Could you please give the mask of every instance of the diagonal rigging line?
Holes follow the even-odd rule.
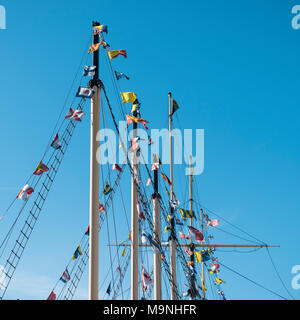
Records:
[[[235,225],[227,220],[206,207],[199,203],[194,200],[192,200],[196,203],[197,203],[207,211],[215,215],[224,221],[240,231],[246,234],[260,243],[266,245],[266,243],[262,241],[245,231],[239,227]]]
[[[285,289],[289,296],[294,300],[296,299],[291,295],[291,294],[284,283],[280,275],[279,274],[279,273],[274,262],[274,260],[273,260],[268,247],[266,247],[267,251],[268,254],[272,264],[277,275],[282,285]]]
[[[245,276],[229,267],[225,265],[220,262],[217,262],[221,265],[232,272],[238,275],[247,280],[271,293],[285,300],[289,300],[288,299],[273,291],[260,284],[253,280]]]

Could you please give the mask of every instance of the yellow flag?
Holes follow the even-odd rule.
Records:
[[[202,262],[202,253],[199,251],[194,251],[195,257],[197,263]]]
[[[215,280],[217,284],[226,283],[226,282],[219,278],[215,276]]]
[[[126,249],[126,248],[125,246],[122,252],[122,257],[124,257]]]
[[[93,52],[98,50],[100,46],[100,45],[104,44],[101,42],[100,43],[94,44],[91,45],[88,52],[89,53]]]
[[[133,92],[121,92],[122,102],[125,103],[133,103],[136,99],[136,94]]]
[[[168,223],[171,219],[171,215],[168,215],[167,217],[167,221]]]
[[[172,227],[170,226],[166,226],[164,230],[164,232],[166,232]]]

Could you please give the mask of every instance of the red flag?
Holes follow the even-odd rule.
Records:
[[[118,170],[119,172],[123,172],[122,171],[121,167],[117,164],[115,163],[114,165],[113,163],[112,170]]]
[[[147,291],[149,285],[152,281],[151,277],[148,275],[143,266],[142,264],[142,287],[143,291]]]
[[[100,203],[99,204],[99,212],[106,213],[105,207]]]
[[[56,300],[56,295],[53,290],[52,290],[50,294],[47,299],[48,300]]]
[[[195,238],[198,242],[202,242],[204,239],[203,234],[197,229],[191,226],[189,226],[189,231],[192,236],[195,236]]]
[[[145,221],[145,217],[140,207],[139,201],[137,199],[137,210],[139,217]]]
[[[44,173],[42,172],[46,172],[50,170],[49,169],[41,160],[39,164],[33,173],[35,175],[40,175]]]

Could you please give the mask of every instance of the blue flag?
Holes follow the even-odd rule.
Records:
[[[95,72],[96,66],[86,66],[84,67],[83,76],[94,76],[95,74]]]
[[[130,78],[123,73],[122,73],[115,71],[116,79],[118,80],[122,78],[127,78],[125,79],[130,80]]]

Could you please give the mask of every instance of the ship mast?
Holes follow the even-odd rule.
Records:
[[[192,197],[193,195],[192,191],[193,173],[192,164],[191,166],[192,160],[192,156],[190,156],[189,161],[190,170],[189,175],[189,196],[190,212],[192,213],[193,207],[193,201]],[[195,277],[194,273],[191,273],[190,280],[190,285],[191,299],[194,300],[196,299],[196,294]],[[194,269],[195,256],[194,258],[194,248],[195,248],[192,237],[191,236],[190,243],[190,247],[192,254],[190,257],[190,262]],[[190,225],[192,228],[193,223],[192,214],[191,215],[190,221]]]
[[[176,269],[176,247],[175,238],[176,240],[175,231],[175,226],[174,213],[173,202],[174,192],[173,188],[174,184],[173,177],[173,156],[172,133],[172,96],[171,92],[168,93],[169,101],[169,133],[170,155],[170,179],[171,183],[170,190],[170,206],[171,224],[170,245],[170,263],[171,285],[171,300],[177,300],[177,287],[176,282],[177,284]]]
[[[97,49],[93,54],[93,65],[96,66],[95,74],[90,84],[94,92],[94,94],[91,100],[91,118],[90,141],[90,221],[89,228],[90,226],[89,259],[89,300],[98,300],[98,286],[99,264],[99,217],[98,213],[99,205],[99,164],[96,156],[98,145],[96,137],[100,128],[100,108],[99,63],[99,52]],[[94,44],[99,43],[99,36],[94,34],[93,41]],[[93,27],[101,25],[97,22],[93,22]]]
[[[160,243],[160,231],[161,233],[160,225],[161,221],[160,220],[160,196],[158,190],[158,170],[154,170],[154,192],[152,196],[153,202],[153,239],[158,243]],[[161,300],[161,257],[160,253],[156,250],[154,250],[154,300]],[[154,155],[153,163],[155,163],[159,162],[158,156]]]
[[[138,200],[137,193],[137,184],[136,180],[138,176],[137,150],[132,150],[132,165],[131,188],[131,300],[138,300],[138,237],[138,222],[137,201]],[[133,140],[137,135],[137,123],[133,121]],[[132,112],[134,117],[137,117],[137,111]]]

